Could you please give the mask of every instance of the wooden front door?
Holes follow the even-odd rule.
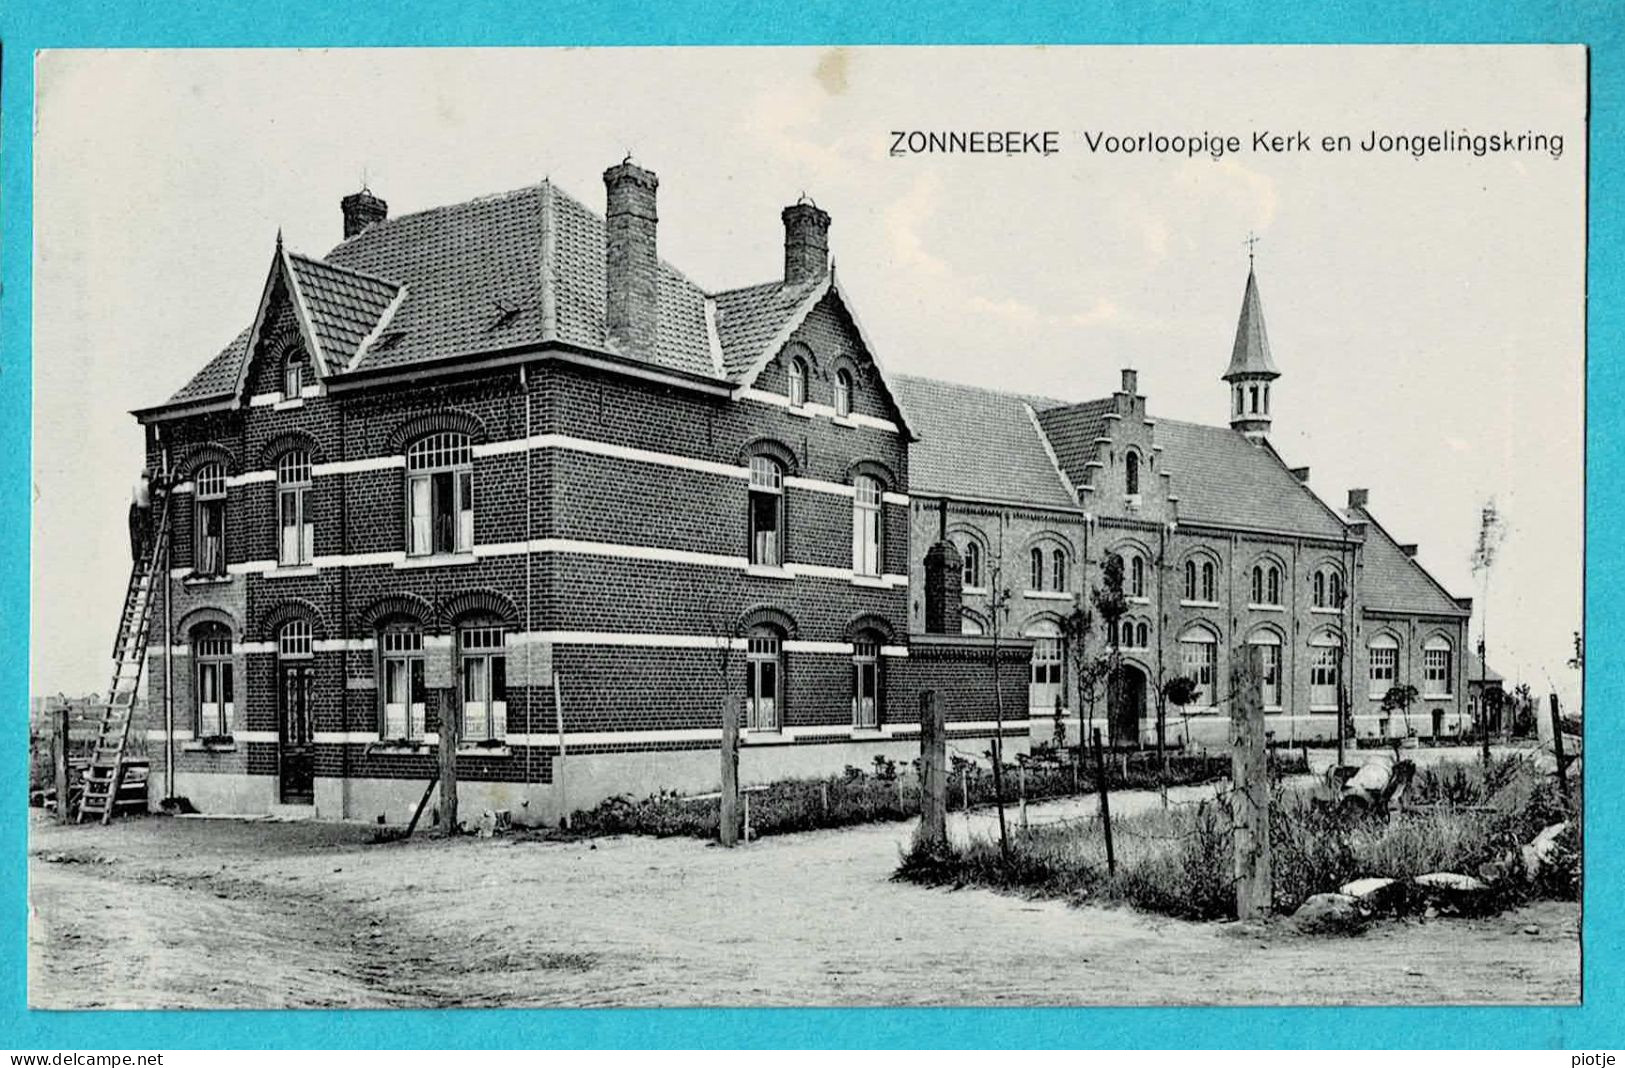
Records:
[[[312,700],[314,669],[308,662],[281,665],[279,752],[280,799],[283,804],[309,804],[313,802],[313,747]]]

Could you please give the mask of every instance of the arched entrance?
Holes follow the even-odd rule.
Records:
[[[1130,663],[1124,663],[1120,666],[1110,722],[1111,744],[1118,746],[1139,746],[1141,738],[1141,725],[1145,717],[1147,692],[1147,677],[1140,668]]]

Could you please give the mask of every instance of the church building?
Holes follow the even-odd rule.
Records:
[[[394,218],[370,190],[342,198],[343,241],[320,258],[275,243],[251,324],[166,402],[137,411],[170,540],[148,644],[145,739],[156,779],[206,812],[282,812],[404,822],[432,774],[442,717],[457,716],[459,778],[468,808],[508,809],[519,822],[545,822],[614,794],[715,790],[723,708],[730,697],[741,712],[743,782],[832,772],[917,755],[920,692],[941,694],[956,749],[983,752],[1000,731],[1010,751],[1080,726],[1074,670],[1105,638],[1067,630],[1113,553],[1123,559],[1131,610],[1121,625],[1128,695],[1107,729],[1121,745],[1146,740],[1160,681],[1189,674],[1201,693],[1170,736],[1222,744],[1229,651],[1242,641],[1266,648],[1266,702],[1277,739],[1328,737],[1343,699],[1360,734],[1449,733],[1463,729],[1466,602],[1450,598],[1378,522],[1358,489],[1342,511],[1325,505],[1267,442],[1275,377],[1256,280],[1249,276],[1227,381],[1230,426],[1153,420],[1131,370],[1111,396],[1083,402],[1015,395],[889,373],[829,260],[830,215],[804,199],[782,209],[783,274],[740,290],[707,290],[658,256],[657,176],[628,160],[606,170],[601,216],[551,182]],[[1405,725],[1382,718],[1369,695],[1409,680],[1423,693]]]

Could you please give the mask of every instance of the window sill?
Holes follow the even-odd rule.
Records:
[[[1181,607],[1196,608],[1205,608],[1216,609],[1222,607],[1219,602],[1213,601],[1204,601],[1183,599],[1179,602]]]
[[[464,553],[443,553],[418,556],[409,556],[393,565],[395,569],[407,569],[470,565],[478,562],[478,557],[472,552]]]
[[[227,583],[231,580],[232,576],[228,574],[207,575],[193,572],[182,579],[183,584],[189,586],[222,584]]]
[[[304,403],[304,397],[297,397],[289,399],[285,398],[274,403],[272,407],[274,411],[278,411],[289,410],[303,407]]]
[[[984,586],[964,586],[962,589],[962,595],[969,595],[986,596],[988,592],[988,588]]]
[[[263,572],[262,575],[267,578],[283,578],[315,576],[320,573],[318,568],[311,564],[300,564],[296,565],[277,565]]]
[[[857,429],[860,425],[850,416],[836,415],[830,420],[834,425],[851,429]]]
[[[748,564],[746,570],[746,574],[751,576],[784,580],[793,580],[794,576],[789,570],[782,566],[755,564]]]
[[[879,727],[852,727],[850,734],[851,739],[859,741],[880,740],[887,740],[893,737]]]
[[[851,581],[854,586],[858,586],[874,588],[885,588],[889,585],[883,576],[877,575],[854,574]]]
[[[789,414],[801,418],[810,420],[814,417],[814,413],[810,409],[803,405],[789,405],[786,409]]]
[[[1311,607],[1310,611],[1312,614],[1333,615],[1340,615],[1342,610],[1335,607]]]
[[[502,758],[511,757],[513,751],[505,744],[498,746],[469,745],[465,744],[458,747],[456,753],[460,758],[469,756]]]
[[[430,753],[431,748],[427,742],[398,741],[373,743],[366,748],[367,755],[377,754],[382,755],[418,755]]]
[[[782,729],[741,729],[740,736],[740,742],[744,745],[766,745],[789,744],[794,742],[794,738],[785,734]]]
[[[1430,693],[1428,694],[1423,694],[1416,700],[1423,701],[1454,701],[1454,694],[1442,694]]]
[[[1285,612],[1285,606],[1278,604],[1256,603],[1248,603],[1247,608],[1253,611],[1276,612]]]
[[[224,739],[226,740],[194,740],[183,743],[182,752],[198,752],[221,753],[235,752],[237,748],[234,740]]]
[[[1074,599],[1074,594],[1067,592],[1063,592],[1036,590],[1024,590],[1023,596],[1030,599],[1070,601]]]
[[[1310,704],[1309,711],[1313,713],[1335,713],[1339,710],[1335,704],[1329,705],[1318,705]]]
[[[1138,605],[1149,605],[1150,599],[1144,596],[1127,596],[1125,599],[1128,603]]]

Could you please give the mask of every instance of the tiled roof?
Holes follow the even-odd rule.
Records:
[[[1406,555],[1387,531],[1363,508],[1346,513],[1351,521],[1367,522],[1362,583],[1363,598],[1367,607],[1378,610],[1462,615],[1466,613],[1442,587],[1427,573],[1415,559]]]
[[[1170,473],[1170,493],[1178,495],[1180,520],[1341,538],[1346,531],[1338,517],[1289,471],[1267,444],[1255,444],[1233,429],[1171,420],[1157,420],[1154,441],[1162,447],[1162,469]]]
[[[332,249],[323,260],[291,253],[288,259],[324,350],[342,354],[331,371],[386,369],[452,357],[555,341],[605,351],[604,319],[605,263],[603,220],[575,199],[545,182],[520,189],[378,222]],[[705,312],[706,293],[663,260],[660,265],[658,346],[647,363],[706,378],[715,376]],[[228,395],[237,383],[247,332],[172,398],[170,403]],[[377,342],[370,344],[353,366],[345,366],[394,299],[400,285],[407,291]],[[741,346],[759,335],[764,345],[783,320],[769,317],[765,336],[755,313],[740,316]]]
[[[1271,355],[1262,308],[1255,276],[1250,269],[1246,284],[1231,359],[1224,377],[1241,374],[1267,373],[1273,375],[1279,374]]]
[[[298,254],[289,254],[289,262],[301,297],[310,315],[318,343],[333,370],[345,370],[355,356],[361,343],[373,330],[401,289],[398,284],[371,275],[330,264]]]
[[[1061,403],[1052,399],[1025,396],[911,376],[892,376],[891,384],[918,440],[910,445],[910,493],[989,501],[1015,502],[1066,508],[1077,508],[1056,469],[1026,408],[1053,407]]]
[[[1097,439],[1107,433],[1107,414],[1115,410],[1115,402],[1111,397],[1098,400],[1043,409],[1038,412],[1040,423],[1060,465],[1076,487],[1093,482],[1086,465],[1095,458],[1099,448]]]
[[[796,310],[824,280],[816,279],[797,285],[788,285],[778,281],[715,293],[717,330],[722,350],[725,375],[731,380],[737,380],[750,371],[767,346],[789,322]]]

